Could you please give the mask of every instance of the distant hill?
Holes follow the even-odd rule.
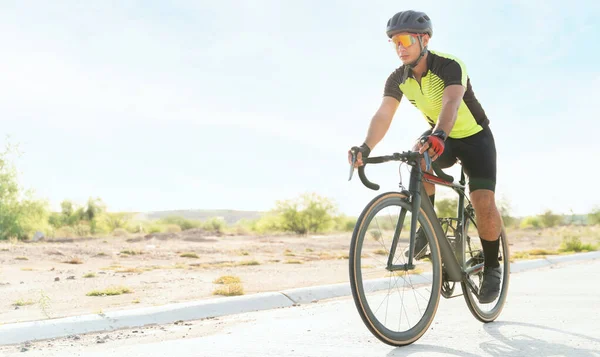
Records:
[[[229,224],[234,224],[243,219],[251,220],[260,218],[264,212],[256,211],[226,210],[172,210],[170,211],[161,211],[140,213],[137,218],[140,219],[156,220],[170,216],[178,216],[193,220],[205,220],[216,217],[221,217]]]

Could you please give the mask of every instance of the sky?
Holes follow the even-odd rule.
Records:
[[[375,192],[361,185],[357,176],[348,182],[347,149],[364,141],[371,118],[381,102],[385,79],[400,63],[385,34],[386,21],[409,3],[392,1],[239,1],[131,1],[4,1],[0,3],[0,145],[18,143],[23,154],[16,163],[24,186],[57,208],[64,198],[83,204],[90,197],[101,197],[111,211],[148,211],[182,209],[270,210],[277,200],[291,199],[312,191],[334,200],[341,213],[357,216],[374,195],[399,188],[400,172],[407,187],[409,172],[395,163],[366,167],[369,178],[382,186]],[[548,209],[564,213],[586,213],[600,203],[600,190],[594,185],[600,173],[599,113],[600,2],[580,1],[510,1],[484,2],[472,0],[452,1],[417,1],[412,8],[428,13],[435,29],[429,48],[459,57],[465,64],[476,95],[490,119],[498,151],[497,199],[509,202],[513,215],[534,215]],[[403,100],[383,141],[372,151],[375,156],[408,150],[428,123],[408,101]],[[453,197],[454,192],[441,187],[436,197]],[[447,171],[456,175],[456,166]]]

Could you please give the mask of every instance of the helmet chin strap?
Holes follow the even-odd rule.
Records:
[[[418,38],[421,50],[419,57],[416,60],[409,64],[407,65],[412,69],[413,69],[417,66],[419,62],[426,52],[427,48],[426,46],[424,47],[422,42],[422,38],[420,35]]]
[[[401,83],[404,83],[406,79],[407,79],[409,75],[409,71],[413,69],[417,66],[419,62],[425,54],[427,50],[427,46],[423,46],[421,35],[418,38],[421,50],[419,57],[416,60],[409,64],[405,65],[404,70],[404,72],[402,78]]]

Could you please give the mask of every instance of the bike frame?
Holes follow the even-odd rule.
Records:
[[[431,165],[436,175],[423,171],[420,164],[421,156],[413,152],[383,157],[366,158],[366,163],[380,163],[391,160],[404,161],[413,167],[411,171],[408,191],[402,191],[409,197],[412,212],[410,229],[409,252],[414,251],[418,215],[422,205],[429,205],[436,216],[434,208],[429,199],[422,199],[422,192],[426,192],[423,186],[423,182],[449,187],[458,194],[457,221],[456,248],[453,249],[446,235],[435,234],[440,250],[441,258],[447,274],[447,280],[454,282],[465,281],[473,291],[479,291],[468,277],[484,268],[482,263],[467,269],[472,259],[465,261],[466,241],[465,223],[468,218],[464,216],[466,195],[465,191],[466,187],[464,171],[461,164],[461,178],[459,183],[454,183],[453,177],[444,173],[437,165],[431,163],[428,155],[424,154],[427,170]],[[405,271],[414,269],[413,254],[409,254],[408,264],[393,265],[396,249],[406,214],[406,209],[402,209],[399,216],[387,264],[387,270],[392,271],[404,270]],[[378,190],[380,186],[369,181],[364,174],[364,166],[360,166],[359,171],[359,176],[364,185],[374,190]],[[435,232],[444,232],[439,219],[435,219],[432,223]]]

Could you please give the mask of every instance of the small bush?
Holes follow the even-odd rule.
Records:
[[[388,253],[387,251],[382,249],[377,249],[379,250],[374,251],[374,254],[381,255],[387,255]]]
[[[524,229],[531,228],[539,228],[543,225],[542,224],[539,217],[535,216],[529,216],[531,217],[526,217],[522,220],[520,224],[520,228]]]
[[[142,255],[143,253],[143,251],[126,250],[122,250],[119,254],[133,256],[138,255]]]
[[[109,296],[120,295],[130,293],[132,292],[129,288],[120,286],[115,286],[117,287],[110,287],[106,289],[102,290],[94,290],[90,292],[87,293],[86,296]]]
[[[289,259],[284,262],[286,264],[302,264],[302,261],[295,259]]]
[[[159,220],[159,223],[169,226],[175,225],[179,227],[180,229],[178,232],[185,230],[196,228],[202,228],[202,222],[195,220],[186,219],[186,218],[178,216],[169,216]],[[174,231],[170,233],[175,233]]]
[[[541,224],[545,227],[550,228],[550,227],[554,227],[560,224],[561,224],[563,219],[561,215],[554,214],[551,210],[546,210],[540,217]]]
[[[62,262],[64,263],[69,264],[83,264],[83,263],[81,259],[77,257],[74,257],[68,260]]]
[[[261,234],[266,234],[279,232],[283,231],[281,219],[278,215],[270,213],[272,214],[267,214],[263,216],[258,220],[252,221],[251,226],[252,231]]]
[[[165,232],[170,233],[178,233],[182,231],[182,229],[179,225],[173,224],[167,224],[165,227]]]
[[[198,259],[199,257],[196,253],[192,252],[188,252],[180,254],[180,257],[187,258],[191,258]]]
[[[147,229],[148,233],[152,234],[153,233],[160,233],[162,232],[162,228],[160,225],[156,224],[150,224]]]
[[[92,278],[96,277],[96,274],[94,273],[88,273],[84,275],[83,278]]]
[[[29,305],[33,305],[34,303],[35,302],[31,300],[27,300],[19,299],[20,300],[16,300],[13,304],[13,306],[18,306],[20,307]]]
[[[250,260],[248,261],[242,261],[238,263],[237,264],[237,265],[242,266],[249,266],[260,265],[260,262],[259,262],[255,260]]]
[[[381,231],[377,230],[370,230],[369,233],[371,238],[376,241],[380,241],[379,240],[382,236],[382,235]]]
[[[237,283],[232,283],[234,284],[228,284],[216,289],[213,291],[213,295],[233,296],[244,295],[244,290],[242,285]]]
[[[213,281],[214,284],[228,284],[241,283],[241,279],[239,277],[233,276],[221,276]]]
[[[227,225],[225,221],[223,219],[219,218],[212,218],[202,223],[202,227],[204,230],[213,232],[222,233]]]
[[[91,235],[91,228],[89,224],[85,222],[81,222],[79,223],[73,227],[73,230],[77,237],[87,237]]]
[[[571,235],[564,235],[560,250],[558,251],[565,252],[577,252],[594,251],[597,249],[593,245],[589,244],[583,244],[579,236]]]
[[[529,251],[529,254],[535,256],[555,255],[559,252],[543,249],[533,249]]]
[[[341,215],[334,218],[335,224],[334,229],[339,232],[350,232],[354,230],[356,224],[357,218],[345,216],[346,215]]]
[[[15,257],[15,260],[30,260],[26,257],[22,256],[17,256],[19,257]]]
[[[115,270],[116,273],[141,273],[144,271],[138,268],[128,267],[130,268],[126,268],[120,269]]]

